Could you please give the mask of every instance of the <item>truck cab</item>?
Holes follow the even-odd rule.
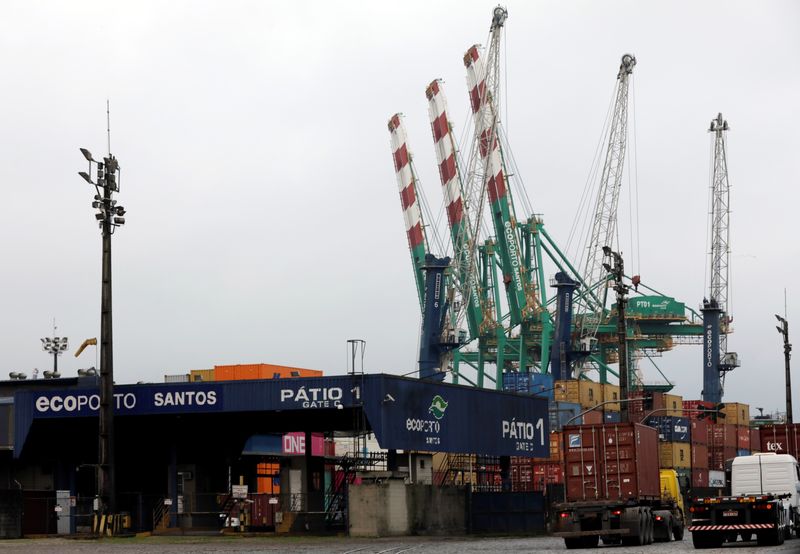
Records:
[[[729,496],[692,499],[692,524],[689,528],[695,548],[718,548],[725,542],[735,542],[740,535],[743,540],[751,540],[754,534],[760,545],[778,545],[793,535],[800,536],[800,467],[795,457],[785,454],[762,453],[734,458],[731,467],[731,492]]]
[[[659,473],[661,496],[661,503],[654,511],[654,541],[659,542],[669,541],[672,536],[678,541],[682,540],[685,522],[685,513],[683,497],[680,488],[679,479],[677,473],[674,469],[661,469]]]
[[[748,456],[743,456],[735,458],[732,465],[731,492],[732,496],[742,496],[771,494],[780,496],[789,495],[781,500],[792,530],[796,536],[800,536],[800,466],[795,458],[789,454],[761,453]]]

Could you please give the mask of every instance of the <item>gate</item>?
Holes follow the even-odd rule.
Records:
[[[469,532],[477,534],[486,533],[511,534],[535,534],[544,532],[546,525],[546,508],[544,495],[540,492],[473,492],[470,497],[469,514]]]

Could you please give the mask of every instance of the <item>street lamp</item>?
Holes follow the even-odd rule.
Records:
[[[110,153],[100,161],[95,160],[88,149],[80,148],[82,155],[89,163],[89,172],[79,172],[80,176],[95,188],[95,193],[91,206],[98,211],[94,214],[102,234],[101,326],[100,365],[99,454],[97,491],[98,497],[98,511],[111,514],[116,513],[114,452],[113,381],[112,285],[111,238],[116,229],[124,224],[125,209],[113,199],[113,193],[119,192],[120,186],[119,174],[121,170],[117,159]],[[91,175],[94,167],[96,180],[92,180]]]
[[[786,402],[786,421],[789,425],[793,423],[793,414],[791,390],[790,361],[792,345],[789,342],[788,320],[776,314],[774,314],[780,325],[776,326],[778,331],[783,337],[784,348],[785,368]]]
[[[54,365],[52,374],[48,377],[57,378],[61,376],[58,372],[57,362],[58,358],[68,347],[68,337],[61,337],[55,336],[51,338],[41,338],[42,346],[44,351],[53,356]]]

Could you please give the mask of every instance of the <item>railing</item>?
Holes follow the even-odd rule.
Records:
[[[167,529],[169,527],[170,513],[171,506],[164,503],[166,499],[162,499],[153,509],[153,532]]]

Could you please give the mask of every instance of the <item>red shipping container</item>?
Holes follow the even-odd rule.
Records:
[[[709,440],[708,431],[709,423],[705,420],[697,420],[695,419],[690,421],[690,441],[694,444],[702,444],[707,445]]]
[[[761,452],[761,445],[760,430],[757,428],[749,430],[750,438],[750,447],[752,453]]]
[[[638,424],[619,423],[617,424],[566,426],[563,431],[563,448],[565,459],[565,485],[567,501],[578,501],[603,499],[618,500],[654,499],[660,497],[658,434],[654,428]]]
[[[706,410],[715,408],[713,402],[698,400],[683,400],[684,417],[691,419],[697,419],[703,414],[696,410]]]
[[[725,470],[725,461],[735,458],[737,454],[736,447],[725,447],[723,448],[716,448],[712,450],[709,450],[709,470]]]
[[[724,447],[728,448],[732,446],[735,450],[737,443],[737,437],[736,426],[726,424],[718,423],[709,425],[709,447],[718,448]]]
[[[533,481],[531,490],[536,491],[543,491],[547,484],[559,484],[563,483],[563,468],[561,464],[557,462],[543,462],[532,465],[532,475]]]
[[[737,449],[744,449],[749,450],[751,446],[750,436],[750,432],[748,426],[737,426],[736,430],[737,436]]]
[[[595,425],[603,423],[603,414],[600,410],[595,410],[584,414],[583,419],[583,423],[587,425]]]
[[[698,468],[701,469],[707,469],[709,462],[709,452],[706,445],[691,443],[691,463],[692,469]]]
[[[800,455],[800,424],[783,424],[779,425],[769,425],[760,427],[760,444],[762,452],[774,452],[780,454],[788,454],[792,455],[797,459]]]
[[[709,481],[709,470],[704,468],[693,468],[692,473],[692,488],[707,488]]]

